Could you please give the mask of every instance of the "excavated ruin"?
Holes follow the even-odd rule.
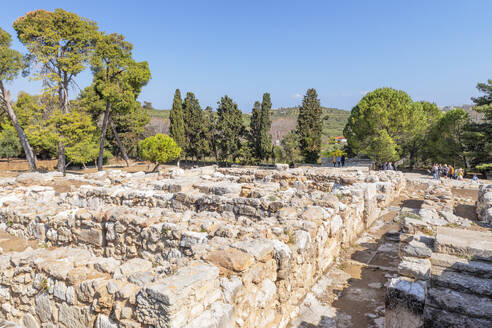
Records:
[[[389,212],[395,213],[394,224],[401,225],[401,233],[392,230],[389,234],[400,250],[399,276],[391,275],[386,298],[386,324],[396,328],[393,317],[423,323],[426,316],[433,317],[441,304],[429,302],[446,296],[446,288],[454,288],[452,284],[430,287],[434,275],[453,276],[452,268],[471,267],[464,263],[464,257],[481,254],[479,272],[484,285],[472,296],[490,300],[489,264],[488,240],[478,247],[456,255],[449,231],[459,228],[489,236],[486,228],[477,229],[472,220],[454,214],[453,207],[456,201],[449,186],[426,181],[408,180],[403,173],[391,171],[374,172],[364,168],[290,168],[280,165],[275,169],[206,167],[192,170],[167,169],[157,173],[128,173],[116,170],[90,174],[26,173],[14,178],[0,179],[0,231],[6,231],[0,235],[0,314],[4,327],[236,327],[291,327],[304,316],[307,302],[326,277],[341,270],[338,265],[347,249],[361,242]],[[426,205],[418,209],[401,207],[396,210],[392,206],[409,183],[423,186]],[[490,186],[480,188],[476,209],[482,222],[490,222]],[[484,308],[481,313],[468,314],[478,320],[488,320],[491,312]]]

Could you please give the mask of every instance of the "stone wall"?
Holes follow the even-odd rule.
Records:
[[[12,234],[38,240],[41,247],[19,253],[7,252],[0,257],[1,272],[0,296],[2,303],[0,317],[32,327],[183,327],[263,327],[284,327],[297,313],[299,303],[320,276],[332,263],[344,243],[350,243],[376,219],[380,213],[406,184],[402,173],[352,170],[297,169],[281,171],[271,170],[206,168],[184,172],[177,170],[155,174],[131,174],[115,171],[72,177],[33,175],[0,181],[0,227]],[[73,188],[68,192],[58,192],[55,185],[61,181],[76,181],[89,184]],[[39,186],[20,187],[18,182],[27,180]]]
[[[477,204],[477,214],[479,219],[487,223],[492,224],[492,185],[491,184],[487,185],[481,185],[479,189],[478,199]]]

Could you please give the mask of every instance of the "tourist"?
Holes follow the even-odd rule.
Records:
[[[438,170],[438,166],[436,162],[432,168],[432,173],[435,180],[438,180],[439,173]]]
[[[337,156],[337,163],[338,167],[341,167],[341,156]]]
[[[474,174],[472,180],[474,181],[471,181],[475,184],[477,184],[479,179],[478,178],[476,174]]]
[[[333,156],[333,167],[336,167],[336,158],[337,160],[336,156]]]
[[[390,170],[394,170],[394,168],[391,161],[390,163],[389,161],[388,166],[388,168],[386,169]]]
[[[342,167],[344,167],[345,163],[345,158],[346,160],[345,155],[342,155],[341,159]]]
[[[462,168],[461,167],[458,171],[458,180],[463,180],[464,173]]]

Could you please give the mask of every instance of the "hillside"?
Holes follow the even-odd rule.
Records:
[[[272,110],[272,123],[271,134],[274,141],[281,141],[284,136],[290,131],[296,128],[297,118],[299,111],[299,107],[290,107],[288,108],[278,108]],[[332,136],[338,136],[343,134],[343,129],[350,114],[349,111],[333,108],[322,107],[324,116],[328,115],[329,119],[325,122],[323,132],[324,138],[324,143]],[[148,126],[154,133],[168,133],[169,129],[169,116],[170,110],[149,109],[149,112],[151,119]],[[248,127],[251,115],[244,112],[243,117],[244,124]]]

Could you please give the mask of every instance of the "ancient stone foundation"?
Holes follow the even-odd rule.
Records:
[[[473,224],[470,220],[457,216],[453,212],[454,199],[449,186],[434,182],[429,182],[425,194],[425,201],[420,209],[402,209],[400,216],[401,229],[400,240],[400,263],[398,269],[399,276],[390,280],[386,296],[385,327],[470,327],[479,328],[492,327],[492,233],[490,227]],[[478,210],[480,217],[483,221],[488,221],[487,211],[490,207],[490,186],[481,186],[479,191]]]
[[[19,252],[4,249],[0,259],[0,317],[19,326],[36,327],[285,327],[298,311],[298,306],[307,292],[338,255],[341,247],[350,243],[374,221],[405,185],[403,174],[396,172],[373,172],[366,169],[286,168],[281,166],[276,170],[260,170],[253,168],[220,169],[209,167],[186,171],[176,169],[149,174],[108,171],[80,176],[36,173],[0,180],[0,228],[13,236],[34,240],[38,246]]]

